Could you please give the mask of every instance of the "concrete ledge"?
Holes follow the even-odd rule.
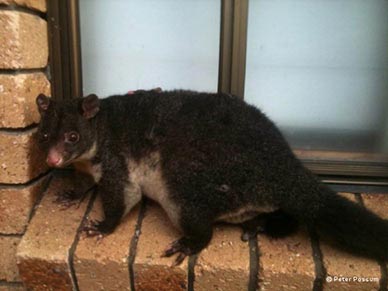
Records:
[[[25,291],[25,289],[22,284],[22,283],[9,282],[5,282],[0,285],[0,291]]]
[[[202,251],[198,257],[195,269],[195,282],[194,284],[195,290],[222,290],[227,291],[242,290],[246,290],[249,283],[249,244],[240,240],[242,231],[239,228],[231,226],[216,226],[214,230],[212,241],[208,247]]]
[[[26,233],[18,246],[17,255],[18,266],[21,277],[26,287],[30,290],[72,290],[74,282],[72,277],[70,256],[74,242],[76,241],[78,228],[79,228],[88,204],[89,198],[85,199],[78,207],[72,207],[66,210],[61,210],[60,206],[53,202],[57,194],[67,190],[73,189],[73,184],[74,180],[69,177],[54,177],[34,216],[29,225]]]
[[[263,235],[259,236],[258,240],[260,253],[260,271],[259,276],[260,280],[259,285],[264,290],[312,290],[313,282],[315,278],[314,265],[310,240],[306,232],[301,231],[297,234],[281,239],[271,239]]]
[[[321,241],[321,245],[320,245],[323,255],[324,262],[327,272],[326,285],[325,290],[331,290],[336,291],[349,290],[379,290],[380,268],[377,262],[375,261],[359,257],[353,256],[347,253],[339,251],[333,246]],[[342,196],[354,202],[358,202],[355,195],[350,193],[341,193]],[[374,278],[378,280],[369,282],[359,282],[355,280],[359,279],[362,280],[362,278]],[[388,195],[384,198],[388,201]]]
[[[170,243],[180,237],[179,232],[173,227],[164,211],[158,206],[154,204],[147,205],[145,216],[142,222],[141,232],[137,247],[135,261],[133,266],[135,286],[135,290],[185,290],[187,286],[187,258],[179,267],[170,267],[174,258],[162,258],[160,257],[164,250]]]
[[[64,211],[60,210],[60,206],[52,202],[55,194],[71,187],[73,179],[64,179],[56,177],[52,182],[18,248],[17,256],[20,274],[25,286],[31,290],[71,290],[76,287],[80,290],[130,290],[132,284],[137,290],[186,290],[188,286],[194,286],[194,290],[248,290],[251,258],[248,244],[240,241],[241,231],[239,227],[224,225],[216,226],[211,243],[198,257],[194,267],[195,281],[188,277],[189,269],[187,259],[179,267],[171,267],[174,258],[161,258],[160,255],[169,244],[180,237],[179,232],[173,227],[163,210],[156,204],[147,202],[145,211],[139,216],[139,206],[127,216],[115,232],[99,241],[95,238],[86,238],[78,233],[81,222],[86,215],[91,219],[101,219],[101,206],[98,198],[92,206],[86,199],[78,208],[74,206]],[[298,233],[283,239],[271,239],[262,235],[258,236],[259,260],[259,290],[275,291],[282,290],[312,290],[315,274],[315,263],[309,235],[302,230]],[[379,265],[373,261],[351,256],[321,242],[320,247],[323,254],[323,261],[329,276],[340,276],[381,277]],[[378,290],[379,282],[360,283],[356,282],[326,282],[324,290]],[[377,212],[385,213],[388,196],[370,196],[364,197],[365,205]],[[347,195],[350,199],[354,199],[354,195]],[[138,238],[137,244],[132,243]]]
[[[79,288],[81,290],[129,290],[130,284],[130,279],[128,269],[129,245],[134,234],[138,215],[138,207],[131,212],[111,235],[105,237],[99,241],[97,238],[88,238],[82,235],[77,247],[74,256],[74,266]],[[102,210],[99,198],[95,204],[92,211],[88,216],[89,219],[96,219],[101,220],[102,216]]]
[[[369,209],[381,217],[385,219],[388,219],[388,195],[386,194],[362,194],[361,197],[365,207]]]

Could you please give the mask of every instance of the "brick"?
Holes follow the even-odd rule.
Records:
[[[246,290],[249,283],[249,244],[241,241],[241,229],[233,226],[218,226],[214,228],[214,232],[212,240],[208,247],[202,251],[198,257],[197,263],[195,269],[195,290],[201,291],[212,290],[234,291],[237,290]]]
[[[47,11],[46,0],[0,0],[0,4],[12,5],[16,5],[25,7],[42,12],[46,12]]]
[[[340,291],[345,290],[369,290],[379,290],[380,267],[375,261],[355,256],[340,250],[322,240],[320,242],[320,247],[323,254],[323,259],[327,272],[327,274],[325,290],[336,290]],[[353,277],[362,278],[371,278],[376,279],[376,282],[360,282],[354,281]],[[341,193],[341,195],[355,202],[356,202],[355,196],[353,194],[345,193]],[[340,280],[349,280],[348,282],[344,281],[337,281]],[[330,282],[327,280],[333,280]]]
[[[264,235],[259,236],[258,240],[260,255],[260,259],[259,284],[262,290],[311,290],[315,276],[314,263],[312,257],[312,251],[309,237],[306,231],[302,231],[282,239],[271,239]]]
[[[74,257],[74,266],[79,288],[81,290],[130,290],[129,272],[128,265],[128,259],[131,239],[135,232],[138,214],[138,207],[132,210],[113,233],[98,241],[94,238],[88,238],[82,237],[79,242]],[[98,199],[98,203],[94,206],[92,212],[87,216],[91,219],[96,219],[100,220],[103,216],[100,202]]]
[[[89,201],[88,197],[81,202],[78,207],[73,206],[64,211],[58,204],[53,202],[57,194],[67,190],[73,189],[73,184],[74,180],[66,176],[67,177],[55,177],[51,182],[28,227],[27,231],[23,237],[18,247],[17,254],[17,261],[20,275],[25,285],[28,290],[73,290],[73,284],[71,276],[70,259],[70,253],[83,217]]]
[[[46,95],[50,95],[50,83],[43,73],[27,73],[29,74],[4,75],[0,75],[0,127],[5,128],[19,128],[26,127],[34,123],[39,123],[39,116],[35,101],[36,97],[41,93]]]
[[[37,199],[42,193],[48,179],[47,175],[27,186],[12,186],[0,188],[0,233],[7,234],[21,234],[25,232],[32,209]]]
[[[327,280],[325,290],[361,290],[379,290],[380,267],[375,261],[359,257],[357,257],[341,251],[323,242],[320,245],[323,255],[324,263],[327,270]],[[353,280],[354,277],[361,278],[373,278],[374,282],[358,282]],[[339,282],[337,278],[349,278],[349,282]],[[329,283],[328,278],[332,279],[333,281]],[[341,279],[346,280],[348,279]]]
[[[0,291],[25,291],[25,289],[21,283],[20,284],[12,283],[4,283],[4,285],[0,286]]]
[[[180,237],[179,232],[175,229],[162,209],[158,206],[154,204],[148,204],[145,216],[142,223],[141,232],[138,243],[135,261],[133,267],[134,271],[135,287],[137,291],[142,290],[152,291],[153,290],[163,291],[186,290],[187,282],[187,259],[179,266],[171,268],[174,258],[161,258],[160,256],[169,244]]]
[[[5,281],[20,281],[19,273],[17,268],[16,261],[16,249],[20,241],[20,237],[16,237],[0,236],[0,280]]]
[[[39,149],[35,136],[36,129],[32,129],[21,133],[5,132],[0,132],[0,183],[8,183],[12,184],[25,183],[36,177],[47,170],[47,166],[45,162],[45,158],[43,154]]]
[[[48,47],[47,22],[38,16],[22,12],[12,11],[8,11],[2,10],[0,14],[0,68],[5,69],[38,68],[42,68],[47,66],[48,58]]]
[[[362,198],[364,202],[365,207],[372,211],[381,217],[385,219],[388,219],[388,194],[361,194]]]

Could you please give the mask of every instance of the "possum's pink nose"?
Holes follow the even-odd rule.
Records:
[[[63,160],[63,158],[61,154],[56,150],[55,149],[51,149],[48,154],[46,161],[49,166],[52,167],[57,167],[61,165]]]

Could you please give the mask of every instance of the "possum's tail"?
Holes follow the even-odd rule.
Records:
[[[287,212],[306,224],[315,226],[319,232],[337,242],[341,248],[355,254],[379,260],[388,261],[388,221],[381,218],[363,207],[359,204],[351,201],[337,194],[330,189],[324,186],[318,186],[316,187],[307,187],[317,193],[305,193],[298,198],[291,195],[282,206],[283,210]]]

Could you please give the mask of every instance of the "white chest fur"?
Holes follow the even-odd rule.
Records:
[[[155,152],[137,162],[131,159],[128,159],[129,180],[131,184],[140,186],[142,193],[151,199],[159,203],[166,212],[170,219],[177,228],[179,228],[179,223],[180,209],[170,198],[167,185],[163,177],[160,162],[160,157],[159,153]]]
[[[96,155],[97,150],[96,141],[90,148],[90,149],[78,157],[73,160],[73,163],[76,169],[81,172],[91,175],[96,183],[100,181],[102,174],[101,164],[93,164],[89,161]]]

